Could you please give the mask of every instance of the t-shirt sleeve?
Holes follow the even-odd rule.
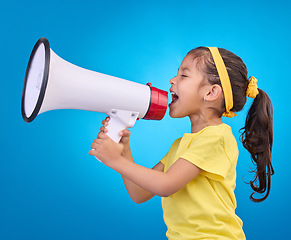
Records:
[[[224,146],[224,139],[223,135],[210,131],[204,131],[193,140],[189,147],[180,157],[192,163],[198,167],[202,169],[201,174],[207,177],[218,181],[222,181],[226,176],[231,166],[231,162],[228,156],[225,151]]]
[[[166,154],[161,160],[160,162],[165,165],[166,163],[167,155],[169,154]]]

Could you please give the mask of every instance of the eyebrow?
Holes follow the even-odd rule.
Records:
[[[190,73],[190,70],[186,67],[185,67],[180,70],[182,71],[189,71]],[[179,71],[180,67],[179,69],[178,67],[178,73]]]

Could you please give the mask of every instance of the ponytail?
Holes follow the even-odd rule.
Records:
[[[251,188],[254,190],[250,197],[251,200],[255,202],[261,202],[265,200],[268,196],[270,192],[271,184],[271,175],[275,174],[272,165],[271,157],[273,140],[273,110],[272,103],[270,99],[266,93],[263,90],[259,89],[259,93],[254,100],[246,118],[245,125],[241,130],[243,131],[241,135],[240,139],[244,147],[249,151],[251,155],[252,161],[256,166],[256,170],[252,171],[256,173],[254,180],[250,181]],[[253,196],[255,193],[266,194],[261,198],[256,198]]]

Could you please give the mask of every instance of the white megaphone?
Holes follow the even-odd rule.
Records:
[[[66,61],[56,55],[50,48],[49,41],[45,38],[40,38],[35,45],[31,54],[26,71],[23,89],[21,110],[24,121],[29,122],[33,121],[38,114],[51,110],[58,109],[78,109],[105,113],[109,115],[110,119],[108,127],[108,136],[118,143],[120,139],[119,132],[124,129],[131,127],[135,124],[137,118],[141,118],[151,120],[160,120],[164,117],[168,103],[168,92],[153,87],[149,84],[145,85],[81,68]]]

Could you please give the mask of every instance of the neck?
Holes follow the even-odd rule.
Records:
[[[204,128],[208,126],[213,126],[218,125],[223,123],[221,119],[221,117],[219,117],[216,115],[208,115],[210,116],[199,114],[201,115],[195,115],[189,116],[191,123],[191,133],[196,133],[200,131]]]

